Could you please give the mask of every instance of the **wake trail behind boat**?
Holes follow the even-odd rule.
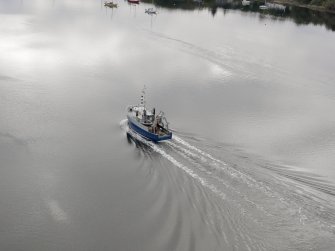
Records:
[[[331,232],[334,232],[334,220],[329,213],[329,217],[325,217],[326,214],[319,214],[316,210],[320,205],[311,198],[304,196],[297,184],[292,184],[281,179],[277,179],[272,175],[268,175],[259,168],[247,171],[248,166],[242,167],[238,164],[225,161],[203,150],[198,146],[193,145],[175,132],[172,140],[156,144],[143,138],[128,128],[126,119],[120,122],[121,128],[136,140],[154,151],[185,173],[209,192],[221,199],[219,200],[212,199],[221,206],[218,207],[227,212],[233,211],[240,212],[231,216],[231,221],[240,224],[246,225],[250,222],[259,227],[270,226],[275,227],[277,223],[279,227],[285,222],[289,231],[294,231],[291,229],[299,229],[297,233],[308,224],[311,227],[319,227]],[[323,208],[328,208],[324,204]]]
[[[169,144],[183,152],[189,155],[198,156],[199,156],[200,153],[199,161],[200,160],[204,162],[210,162],[211,166],[212,167],[219,170],[220,171],[224,171],[229,174],[232,178],[238,178],[242,180],[246,184],[251,187],[256,187],[266,193],[270,192],[270,188],[261,182],[256,180],[250,176],[232,167],[225,162],[214,157],[210,154],[203,151],[187,142],[181,138],[175,135],[172,141],[176,143],[180,143],[184,148],[178,145],[171,142],[166,142]]]
[[[203,151],[187,142],[178,136],[174,135],[172,140],[159,145],[156,144],[143,138],[139,135],[128,128],[126,119],[120,122],[121,127],[136,140],[148,146],[153,150],[158,153],[177,167],[181,169],[186,173],[205,187],[208,188],[217,195],[222,198],[226,198],[226,194],[223,192],[222,185],[227,188],[232,189],[236,192],[238,191],[229,184],[235,181],[235,186],[245,186],[253,188],[257,188],[267,195],[273,197],[273,194],[269,192],[270,188],[239,171],[231,167],[225,162],[214,157],[210,154]],[[196,173],[196,171],[179,161],[174,157],[166,152],[163,148],[169,145],[177,155],[184,154],[183,162],[188,162],[193,167],[197,165],[201,166],[205,173]],[[245,200],[252,204],[257,208],[261,209],[264,213],[269,214],[263,210],[265,209],[258,207],[255,203],[250,201],[246,196],[243,196]],[[215,182],[221,189],[214,185],[214,180],[219,182]],[[211,169],[217,170],[218,172],[213,173]],[[186,157],[187,156],[191,158],[191,162]],[[207,179],[203,176],[206,174]]]
[[[215,165],[215,169],[222,170],[227,170],[227,164],[220,160],[190,144],[176,135],[173,139],[174,140],[165,142],[159,145],[145,139],[127,127],[127,119],[121,122],[122,126],[127,133],[131,135],[132,138],[148,146],[154,151],[158,153],[170,162],[175,166],[182,170],[205,188],[209,189],[210,191],[223,200],[227,198],[227,194],[223,191],[230,192],[229,201],[234,204],[235,207],[244,212],[246,212],[248,208],[254,208],[259,211],[263,212],[263,214],[270,216],[270,213],[256,203],[252,201],[245,195],[240,192],[231,185],[232,179],[241,178],[242,186],[252,186],[250,180],[246,180],[242,173],[239,173],[228,169],[230,179],[226,180],[215,176],[216,175],[206,169],[205,172],[198,172],[194,167],[195,164],[203,166],[204,163],[208,163],[212,169]],[[188,161],[187,158],[182,158],[183,162],[190,162],[193,169],[177,160],[176,158],[166,152],[163,148],[167,146],[171,146],[177,154],[182,153],[196,158],[198,156],[199,161],[195,160],[195,163]],[[243,202],[236,200],[236,194]],[[248,212],[243,214],[249,214]]]
[[[220,197],[224,199],[225,198],[225,194],[219,190],[214,186],[210,184],[204,179],[198,175],[191,169],[181,163],[173,157],[167,153],[160,147],[152,142],[146,140],[128,128],[127,124],[127,120],[122,120],[120,124],[123,129],[128,133],[135,139],[144,144],[148,146],[153,150],[158,153],[173,164],[174,165],[182,170],[191,177],[195,180],[197,181],[203,186],[209,189],[213,192]]]

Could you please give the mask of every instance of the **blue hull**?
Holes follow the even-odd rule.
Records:
[[[170,139],[172,138],[172,132],[170,132],[167,134],[162,136],[149,132],[146,127],[137,122],[136,120],[129,116],[128,117],[128,123],[130,128],[137,133],[143,137],[150,140],[154,142],[157,142]]]

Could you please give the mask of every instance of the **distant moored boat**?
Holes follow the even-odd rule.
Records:
[[[242,5],[245,6],[249,6],[250,5],[250,1],[248,0],[242,0]]]
[[[149,9],[145,9],[145,13],[149,14],[150,15],[154,14],[157,15],[157,11],[156,10],[152,8],[147,8]]]
[[[269,9],[267,5],[266,0],[265,1],[264,5],[260,5],[259,8],[259,9],[264,10],[265,10]]]
[[[113,8],[117,8],[117,4],[112,2],[104,2],[104,6],[107,7]]]
[[[259,9],[263,10],[267,10],[268,8],[268,6],[266,5],[261,5],[260,4]]]
[[[139,4],[140,1],[138,0],[128,0],[129,3],[138,4]]]

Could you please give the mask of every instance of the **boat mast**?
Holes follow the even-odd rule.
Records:
[[[146,87],[144,84],[144,87],[143,87],[141,96],[140,101],[140,105],[145,108],[146,104],[145,93]]]

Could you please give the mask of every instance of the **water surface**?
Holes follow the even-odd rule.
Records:
[[[292,17],[275,18],[264,13],[217,9],[214,16],[209,8],[188,10],[158,7],[158,16],[145,15],[144,10],[152,4],[129,5],[121,0],[117,9],[105,9],[101,0],[4,1],[0,2],[0,163],[0,248],[6,250],[261,250],[332,250],[334,246],[335,220],[335,130],[334,48],[335,34],[327,25],[315,25],[307,20],[298,25]],[[126,105],[137,103],[140,92],[145,83],[149,103],[165,111],[175,135],[172,141],[155,145],[134,135],[127,139]]]

